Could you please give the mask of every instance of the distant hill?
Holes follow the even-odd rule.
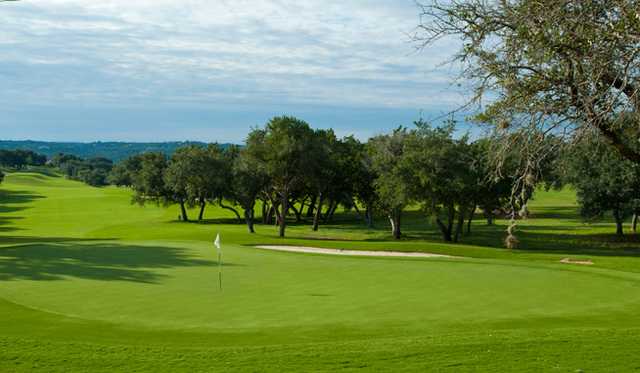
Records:
[[[0,149],[11,150],[19,149],[30,150],[47,155],[49,158],[58,153],[72,154],[83,158],[104,157],[112,160],[116,162],[138,153],[153,151],[162,152],[170,156],[178,147],[190,144],[196,144],[205,145],[205,143],[199,142],[172,142],[150,143],[122,142],[93,142],[89,143],[71,142],[54,142],[34,141],[28,140],[22,141],[0,140]],[[231,144],[221,144],[225,148]]]

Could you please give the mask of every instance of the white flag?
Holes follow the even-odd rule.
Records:
[[[221,292],[222,290],[222,254],[220,242],[220,236],[218,232],[214,241],[214,244],[217,249],[218,259],[219,280],[219,288]]]
[[[214,244],[219,251],[221,249],[220,242],[220,237],[219,233],[218,233],[215,239]]]

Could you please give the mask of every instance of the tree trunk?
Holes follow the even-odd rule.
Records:
[[[202,199],[200,202],[200,210],[198,218],[198,221],[202,221],[203,219],[205,209],[206,205],[206,200]]]
[[[280,204],[278,201],[274,201],[273,203],[272,201],[272,214],[270,222],[270,224],[274,224],[275,226],[279,226],[281,217],[279,209]]]
[[[370,206],[372,205],[370,202],[368,205],[367,203],[366,209],[365,216],[366,214],[367,226],[370,229],[374,228],[373,227],[373,208]]]
[[[274,220],[276,220],[276,207],[272,205],[273,206],[270,206],[268,215],[267,224],[271,225],[274,224]]]
[[[288,193],[284,192],[282,197],[282,201],[281,212],[279,218],[279,237],[285,238],[286,221],[286,217],[288,210]]]
[[[306,213],[306,217],[309,218],[313,217],[316,215],[314,214],[317,200],[317,195],[314,195],[311,200]]]
[[[638,216],[638,212],[636,212],[633,214],[632,223],[632,229],[635,234],[637,231]]]
[[[237,219],[240,221],[242,221],[242,219],[238,211],[232,207],[224,205],[223,201],[219,199],[218,204],[219,204],[221,208],[231,211],[235,214]]]
[[[462,207],[460,207],[458,213],[458,220],[456,226],[455,234],[454,237],[453,242],[457,243],[459,240],[460,235],[463,230],[464,226],[464,211]]]
[[[189,220],[185,206],[184,200],[181,199],[179,203],[180,203],[182,218],[183,221],[189,221]]]
[[[623,230],[623,222],[621,221],[616,221],[616,233],[617,235],[622,237],[624,235]]]
[[[510,202],[511,207],[511,211],[510,216],[511,214],[511,220],[515,221],[518,217],[518,211],[515,200],[516,199],[512,199],[511,204]]]
[[[245,222],[246,222],[249,233],[255,233],[254,228],[254,223],[253,219],[254,217],[253,208],[251,209],[245,209],[244,212]]]
[[[622,215],[619,210],[620,209],[614,209],[613,212],[614,217],[616,224],[616,234],[621,237],[624,235],[623,230],[623,220]]]
[[[327,210],[323,216],[322,219],[323,223],[324,223],[328,222],[329,214],[333,205],[333,199],[330,199],[328,204],[327,206]]]
[[[474,216],[476,208],[475,204],[470,211],[467,224],[467,235],[471,234],[471,226]]]
[[[299,215],[299,217],[297,216],[298,221],[302,220],[302,216],[304,215],[304,209],[306,205],[306,201],[310,197],[306,196],[300,201],[300,208],[298,212],[297,211],[297,215]]]
[[[302,206],[300,210],[299,210],[296,208],[294,203],[292,203],[291,202],[290,207],[293,211],[296,217],[296,222],[301,222],[302,218],[301,216],[302,214]]]
[[[334,214],[339,204],[338,202],[334,202],[333,206],[331,208],[328,212],[328,221],[331,222],[333,221]]]
[[[485,214],[484,212],[487,221],[487,225],[491,226],[492,225],[494,224],[494,218],[493,211],[489,210],[484,210]]]
[[[400,220],[401,222],[400,216],[400,212],[396,211],[393,211],[390,215],[389,213],[389,218],[391,225],[392,231],[392,235],[394,239],[400,239],[401,237]]]
[[[317,231],[319,226],[320,217],[324,200],[324,195],[323,193],[319,193],[319,198],[318,205],[316,208],[313,220],[313,225],[312,229],[313,231]]]
[[[449,241],[452,241],[453,228],[455,219],[455,207],[451,203],[448,207],[448,214],[447,219],[448,217],[447,224],[447,229],[449,237]]]
[[[360,211],[358,207],[356,202],[352,199],[351,201],[355,211],[356,211],[357,214],[359,219],[361,219],[365,224],[367,221],[366,216],[363,216],[363,215]]]
[[[261,215],[263,224],[269,224],[269,221],[268,221],[270,210],[271,212],[270,207],[266,201],[263,201],[261,211],[262,209],[262,213]]]
[[[452,233],[450,229],[441,221],[439,217],[436,217],[436,223],[440,229],[444,241],[447,242],[451,242],[452,240]]]

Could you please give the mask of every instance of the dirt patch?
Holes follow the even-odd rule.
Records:
[[[297,246],[271,245],[261,245],[254,247],[261,249],[279,251],[322,254],[333,255],[359,256],[382,257],[411,257],[434,258],[461,258],[449,255],[417,252],[380,251],[349,250],[320,248]]]
[[[590,260],[574,260],[569,258],[565,258],[559,261],[562,263],[567,264],[589,265],[593,265],[594,263]]]

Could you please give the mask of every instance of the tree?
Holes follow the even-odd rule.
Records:
[[[444,240],[457,242],[462,232],[466,216],[470,216],[476,208],[476,182],[478,178],[472,168],[473,160],[470,147],[467,142],[467,138],[454,139],[455,122],[451,121],[440,127],[431,127],[421,120],[416,123],[417,128],[407,137],[406,154],[404,158],[404,168],[411,170],[409,185],[410,193],[415,199],[423,204],[423,208],[432,218],[441,231]]]
[[[74,155],[58,154],[52,158],[51,164],[57,167],[66,176],[71,179],[78,180],[93,186],[104,186],[108,184],[108,179],[113,167],[113,162],[107,158],[99,157],[88,159],[83,159]]]
[[[264,194],[274,207],[279,227],[279,236],[284,238],[286,226],[286,218],[289,208],[289,200],[293,192],[303,184],[307,174],[316,168],[315,159],[309,151],[313,146],[314,133],[307,123],[294,117],[283,116],[271,119],[263,129],[255,129],[249,134],[246,147],[249,156],[253,161],[258,162],[265,171],[270,181],[270,185]]]
[[[168,164],[166,157],[163,153],[157,152],[148,152],[141,155],[140,169],[133,179],[133,189],[135,193],[133,197],[133,201],[143,205],[147,202],[152,201],[158,203],[168,203],[173,191],[169,191],[164,182],[164,174]],[[186,218],[186,211],[182,204],[182,217]]]
[[[29,150],[15,149],[17,150],[0,150],[0,166],[7,167],[15,169],[21,169],[27,166],[42,166],[46,164],[47,158],[45,155],[39,154]]]
[[[54,155],[51,160],[51,164],[52,166],[60,168],[63,164],[68,163],[71,161],[79,161],[83,159],[79,157],[71,154],[57,153],[59,154]]]
[[[347,209],[354,209],[359,216],[370,226],[372,221],[372,213],[375,191],[372,184],[375,177],[375,173],[371,172],[370,161],[367,156],[365,146],[352,136],[347,136],[334,143],[332,154],[334,166],[336,171],[329,190],[330,201],[333,201],[333,206],[330,207],[328,219],[330,221],[339,203]],[[357,203],[357,192],[363,199],[361,201],[365,207],[365,216],[362,216]],[[368,186],[363,185],[364,182],[370,182]]]
[[[209,198],[221,207],[234,213],[238,221],[242,221],[240,214],[233,206],[226,205],[224,201],[229,201],[234,205],[238,203],[233,187],[233,167],[235,160],[239,157],[240,149],[238,146],[229,146],[224,150],[216,144],[210,144],[208,147],[208,153],[209,157],[208,164],[214,167],[207,167],[208,173],[206,177],[209,181]]]
[[[143,159],[142,155],[134,155],[130,157],[125,159],[114,166],[111,171],[107,179],[108,182],[113,185],[120,186],[131,187],[133,184],[135,176],[140,170],[142,166],[141,164]]]
[[[625,158],[640,164],[640,152],[629,137],[623,135],[630,124],[635,129],[640,123],[640,53],[637,53],[640,43],[640,2],[636,0],[608,0],[604,1],[554,0],[535,1],[531,0],[499,1],[469,0],[441,1],[433,0],[421,5],[422,20],[414,37],[421,47],[448,36],[460,37],[462,47],[453,59],[464,67],[462,76],[470,80],[475,88],[471,103],[480,103],[481,99],[490,96],[492,103],[486,106],[479,120],[493,124],[499,133],[510,133],[516,136],[506,137],[503,145],[520,148],[544,141],[546,134],[559,134],[570,140],[599,133]],[[534,149],[529,154],[533,157],[543,157],[546,153]],[[625,122],[619,119],[628,113],[634,119]]]
[[[411,178],[411,170],[406,167],[406,162],[402,162],[405,155],[406,140],[410,135],[406,128],[396,128],[390,135],[380,135],[370,139],[368,145],[373,169],[377,176],[374,182],[376,193],[379,197],[378,202],[380,209],[385,212],[390,222],[392,236],[396,239],[401,239],[401,216],[404,209],[411,201],[410,186],[407,180]]]
[[[206,180],[206,172],[208,168],[216,166],[207,164],[207,156],[206,151],[199,146],[195,145],[189,145],[177,149],[172,156],[164,173],[163,178],[166,188],[171,194],[171,199],[177,202],[180,206],[183,221],[189,221],[185,205],[193,206],[197,203],[201,203],[200,218],[201,220],[208,195],[209,183],[217,181],[215,180]]]
[[[335,193],[331,193],[336,186],[339,167],[337,163],[336,148],[338,140],[332,130],[317,130],[314,135],[312,146],[310,153],[315,159],[317,167],[310,170],[310,184],[315,196],[317,196],[317,203],[313,217],[312,230],[317,232],[319,225],[323,207],[326,199],[331,196],[334,197]],[[333,201],[329,205],[328,215],[333,205]]]
[[[371,155],[367,150],[367,145],[361,143],[351,136],[344,141],[353,149],[353,157],[351,160],[353,168],[351,176],[353,197],[356,199],[356,203],[362,204],[365,208],[364,218],[368,228],[373,228],[373,223],[374,207],[378,202],[378,197],[375,186],[375,181],[379,176],[374,169]]]
[[[245,220],[249,233],[255,233],[254,226],[254,221],[255,213],[254,208],[259,195],[269,184],[269,180],[267,175],[261,164],[252,161],[246,150],[241,150],[237,156],[233,159],[232,175],[230,180],[231,188],[231,197],[235,203],[242,207]]]
[[[581,215],[586,219],[601,218],[605,212],[612,212],[616,225],[616,235],[623,236],[623,224],[626,217],[637,211],[640,200],[640,165],[625,159],[619,154],[610,152],[608,145],[604,143],[603,139],[588,139],[574,148],[566,159],[567,164],[567,177],[576,189]]]
[[[108,184],[108,176],[113,166],[113,162],[107,158],[97,157],[86,160],[82,166],[83,170],[79,172],[78,179],[92,186],[104,186]]]
[[[510,207],[510,199],[512,195],[513,187],[513,167],[497,172],[494,168],[491,158],[492,145],[490,139],[479,139],[472,144],[472,153],[474,174],[476,179],[474,193],[475,191],[475,204],[482,210],[488,225],[493,225],[496,211],[500,210],[505,211]],[[510,157],[503,165],[512,163]]]
[[[227,159],[224,152],[218,144],[209,144],[206,148],[199,145],[188,145],[177,149],[172,156],[165,174],[165,182],[168,188],[173,192],[174,200],[182,205],[194,206],[198,204],[200,208],[198,220],[202,220],[207,202],[218,203],[221,207],[233,211],[239,219],[237,211],[231,207],[224,205],[223,200],[229,194],[232,158]],[[183,216],[185,222],[187,217]]]

